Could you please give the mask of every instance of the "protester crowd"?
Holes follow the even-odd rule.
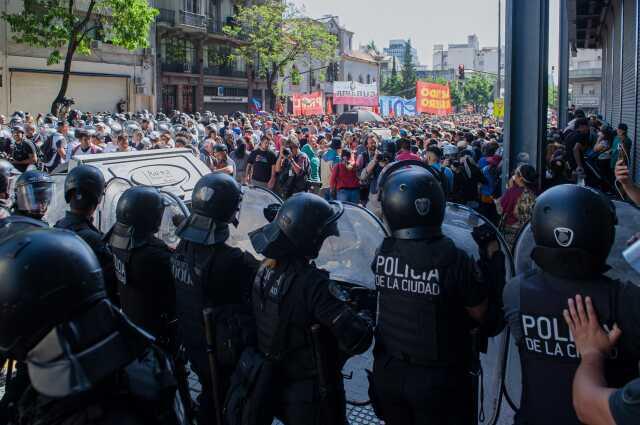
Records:
[[[501,123],[491,118],[470,114],[388,118],[377,122],[341,123],[336,116],[299,117],[260,113],[217,116],[209,112],[191,115],[174,111],[169,114],[95,114],[72,111],[66,119],[16,112],[8,119],[0,115],[0,153],[22,174],[35,168],[52,174],[71,159],[86,155],[186,148],[212,171],[194,188],[194,213],[178,231],[183,240],[177,252],[163,251],[175,282],[184,281],[185,288],[194,286],[191,277],[185,278],[196,259],[206,265],[205,272],[209,272],[211,258],[193,254],[210,252],[210,245],[228,239],[228,230],[209,225],[202,240],[203,222],[233,223],[240,199],[238,183],[267,188],[278,194],[293,211],[287,220],[276,220],[260,235],[265,253],[274,253],[292,238],[282,229],[269,233],[293,217],[310,216],[299,212],[314,202],[328,216],[322,226],[337,220],[333,204],[319,203],[319,197],[303,198],[294,195],[308,191],[325,199],[359,204],[386,220],[399,244],[385,254],[389,257],[415,256],[415,250],[400,249],[401,244],[426,243],[422,248],[431,249],[431,239],[403,222],[404,203],[395,204],[388,193],[415,185],[415,192],[408,190],[419,224],[439,209],[444,217],[445,200],[475,209],[498,228],[509,244],[513,244],[525,223],[562,203],[562,192],[595,208],[603,206],[601,195],[583,195],[580,189],[554,189],[567,182],[591,186],[608,195],[640,202],[640,188],[634,185],[629,174],[631,143],[624,122],[615,131],[598,116],[587,117],[579,110],[573,112],[567,129],[550,129],[545,151],[544,175],[527,163],[517,164],[512,175],[502,175],[503,145]],[[590,298],[572,297],[564,314],[580,353],[597,364],[620,337],[617,327],[608,337],[598,325]],[[613,415],[608,409],[619,408],[626,415],[629,405],[621,391],[603,390],[604,379],[583,360],[575,379],[583,384],[574,390],[576,412],[568,413],[588,423],[611,423],[591,421],[592,415]],[[502,290],[495,298],[478,290],[481,280],[475,273],[466,273],[468,261],[443,244],[442,249],[461,261],[454,282],[464,282],[479,293],[469,294],[464,306],[471,319],[483,323],[492,314],[502,317]],[[129,250],[137,248],[134,227],[123,213],[109,238],[112,247],[132,238],[121,246],[123,262],[129,261]],[[481,273],[495,280],[505,263],[491,243],[474,234],[485,267]],[[364,334],[350,354],[360,353],[367,348],[372,332],[369,322],[353,315],[347,336]],[[427,169],[428,175],[414,170],[393,175],[383,190],[380,177],[385,165],[400,161]],[[590,246],[564,252],[568,268],[583,265]],[[411,323],[389,322],[375,333],[378,339],[392,346],[396,335],[388,330]],[[429,206],[422,211],[415,194],[436,179],[437,193],[429,192]],[[599,262],[606,261],[612,242],[613,218],[602,239],[611,240],[593,268],[593,277],[602,273]],[[223,203],[208,205],[216,196],[227,196],[231,205],[223,221],[215,217]],[[0,218],[12,191],[4,177],[0,185]],[[396,293],[378,284],[380,292],[389,300],[381,307],[397,313],[391,306]],[[383,259],[376,267],[376,275],[385,278],[386,272],[384,244],[376,255]],[[258,274],[256,261],[232,257],[245,269]],[[76,205],[84,205],[89,220],[97,205],[79,197]],[[378,371],[378,382],[389,382],[398,374]],[[321,229],[322,237],[308,239],[320,244],[334,229]],[[275,302],[266,297],[257,312],[271,318],[263,303]],[[514,308],[516,320],[509,325],[517,330],[521,306]],[[546,256],[537,265],[557,262],[559,257]],[[128,277],[115,265],[115,276],[121,282]],[[386,412],[389,417],[401,418],[403,412]],[[228,194],[230,180],[238,193]],[[443,217],[435,217],[433,223],[440,227]],[[154,214],[164,209],[160,200]],[[606,207],[597,213],[612,215]],[[425,353],[416,348],[416,360]],[[201,383],[207,379],[196,369]],[[276,294],[279,283],[270,282]],[[386,189],[387,208],[382,200]],[[561,235],[554,235],[561,247]],[[252,240],[257,251],[261,244]],[[557,248],[541,246],[551,252]],[[435,249],[430,255],[440,258]],[[191,307],[188,297],[185,312]],[[340,320],[342,312],[331,320]],[[560,397],[570,397],[566,390]],[[389,423],[403,423],[395,418]]]

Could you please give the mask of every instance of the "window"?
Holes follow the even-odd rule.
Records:
[[[170,38],[163,38],[161,41],[161,59],[163,63],[179,64],[183,64],[187,63],[191,64],[195,64],[196,53],[192,42],[186,39]]]
[[[348,73],[347,80],[349,81],[353,81],[353,79],[351,73]]]
[[[367,84],[371,84],[371,76],[369,73],[367,76],[366,82],[367,80]]]
[[[200,13],[200,0],[184,0],[184,10],[191,13],[198,14]]]

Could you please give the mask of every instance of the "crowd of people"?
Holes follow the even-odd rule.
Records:
[[[17,371],[2,401],[0,420],[22,423],[165,423],[270,424],[274,417],[289,425],[345,423],[345,400],[341,369],[348,357],[367,351],[376,335],[368,391],[377,416],[389,424],[471,424],[477,419],[473,353],[477,334],[489,339],[509,325],[520,353],[523,393],[516,424],[629,424],[637,422],[637,366],[640,354],[635,333],[640,287],[605,277],[617,220],[610,197],[627,197],[638,203],[640,191],[629,176],[630,142],[625,124],[619,124],[616,137],[604,121],[575,111],[567,129],[549,129],[544,170],[520,163],[508,177],[502,174],[503,141],[500,123],[479,115],[401,117],[346,125],[334,116],[303,117],[238,113],[228,116],[204,114],[91,114],[73,110],[65,119],[17,112],[0,123],[0,181],[0,295],[0,353],[17,361]],[[106,186],[103,174],[93,166],[79,165],[67,172],[64,193],[69,209],[52,231],[42,222],[51,196],[51,175],[73,158],[85,155],[176,148],[188,149],[211,170],[194,186],[189,216],[176,223],[180,244],[173,250],[156,237],[166,205],[158,189],[141,186],[129,188],[117,202],[115,225],[104,236],[92,223]],[[377,299],[372,311],[360,310],[351,293],[313,263],[327,237],[339,235],[338,224],[346,202],[365,206],[383,219],[389,233],[371,260]],[[255,252],[265,257],[263,261],[227,243],[242,203],[242,184],[271,189],[285,201],[277,210],[264,212],[270,223],[248,234]],[[465,205],[494,223],[471,229],[480,258],[472,258],[442,232],[447,201]],[[531,257],[537,268],[509,280],[496,228],[511,245],[528,222],[535,242]],[[195,405],[185,379],[187,362],[202,387]]]

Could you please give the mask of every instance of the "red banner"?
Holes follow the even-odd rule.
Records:
[[[449,85],[442,85],[418,81],[416,91],[416,111],[419,113],[424,113],[436,115],[447,115],[452,113],[450,90]]]
[[[304,115],[321,115],[324,113],[323,106],[322,92],[315,92],[307,94],[292,94],[293,114],[297,116]]]

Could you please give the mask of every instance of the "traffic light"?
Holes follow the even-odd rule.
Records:
[[[464,64],[460,64],[458,67],[458,79],[460,80],[464,80],[465,78],[465,69]]]

